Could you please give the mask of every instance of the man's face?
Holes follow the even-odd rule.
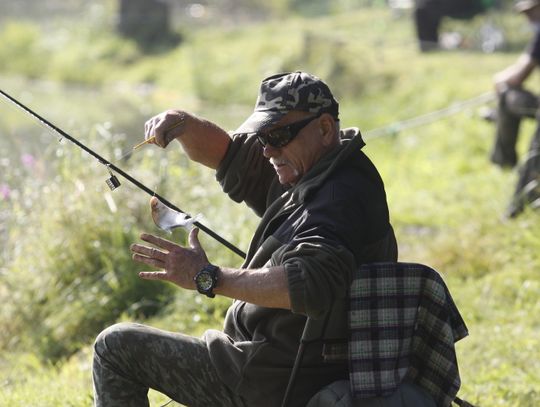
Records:
[[[301,129],[296,137],[283,147],[274,147],[267,143],[264,149],[264,156],[269,159],[275,170],[278,176],[280,183],[284,185],[288,184],[293,185],[297,183],[313,166],[329,148],[328,141],[324,138],[322,129],[320,125],[321,118],[315,118]],[[285,116],[277,123],[270,130],[294,123],[312,116],[309,113],[292,111]]]

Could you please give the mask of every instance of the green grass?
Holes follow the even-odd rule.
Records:
[[[517,15],[493,15],[488,18],[505,28],[511,47],[505,52],[486,54],[476,48],[423,55],[417,52],[410,19],[393,17],[384,8],[365,9],[310,19],[299,17],[235,27],[192,27],[182,45],[166,54],[147,56],[103,29],[103,25],[82,25],[61,43],[43,39],[35,24],[11,25],[0,31],[0,59],[0,88],[21,93],[30,82],[15,76],[55,79],[84,86],[80,92],[71,87],[33,87],[32,106],[63,123],[108,156],[115,156],[115,146],[124,152],[137,138],[145,117],[168,107],[181,106],[212,119],[231,130],[251,111],[260,78],[279,70],[306,69],[326,79],[340,100],[343,126],[358,126],[364,132],[447,107],[491,90],[493,73],[514,61],[527,36]],[[516,171],[497,169],[487,160],[495,128],[477,117],[477,106],[431,123],[367,140],[366,152],[374,159],[385,181],[392,219],[399,240],[401,260],[427,263],[443,274],[470,330],[470,336],[457,344],[462,384],[461,396],[481,406],[535,406],[540,404],[540,277],[540,213],[528,211],[514,221],[502,218],[516,182]],[[123,251],[142,229],[152,228],[147,219],[148,198],[127,184],[113,193],[121,212],[110,215],[103,201],[105,172],[88,157],[77,155],[71,146],[33,147],[37,157],[42,150],[43,178],[31,179],[18,163],[18,155],[32,148],[23,140],[39,138],[33,127],[19,114],[4,108],[0,150],[2,181],[22,185],[15,200],[0,202],[0,214],[9,213],[9,231],[0,269],[0,295],[4,333],[0,363],[0,405],[83,406],[91,405],[91,337],[98,327],[75,340],[71,332],[95,322],[80,309],[98,298],[81,296],[73,309],[58,285],[56,302],[36,303],[31,296],[33,286],[44,280],[30,281],[24,271],[33,267],[45,278],[53,278],[55,269],[63,270],[61,284],[73,284],[72,269],[84,267],[85,259],[95,259],[96,279],[122,269],[126,274],[118,281],[126,283],[132,264]],[[211,172],[189,164],[180,151],[157,152],[147,148],[121,165],[189,212],[205,214],[204,223],[245,250],[257,220],[247,209],[223,199]],[[194,294],[174,291],[151,317],[119,305],[113,319],[142,321],[160,327],[199,335],[206,327],[219,327],[229,300],[208,301]],[[33,352],[28,345],[44,332],[49,341],[59,340],[69,350],[54,365],[39,346]],[[202,238],[213,262],[236,266],[240,259],[206,236]],[[445,21],[445,28],[462,32],[472,40],[483,19],[470,22]],[[82,230],[96,241],[110,242],[110,253],[97,261],[95,247],[78,236]],[[518,149],[523,157],[535,123],[525,122]],[[49,330],[24,325],[33,309],[49,324]],[[84,59],[79,48],[98,27],[101,33],[88,45]],[[141,95],[131,91],[141,82],[153,85],[152,91]],[[74,200],[67,211],[57,212],[64,195]],[[57,256],[59,246],[85,255]],[[152,392],[152,405],[164,404],[168,399]],[[97,292],[112,294],[110,283]],[[53,305],[62,311],[47,313]]]

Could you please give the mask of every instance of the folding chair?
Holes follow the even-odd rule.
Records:
[[[403,382],[412,383],[421,388],[432,397],[437,406],[449,406],[453,401],[462,406],[471,406],[466,402],[456,397],[461,383],[458,371],[454,343],[468,335],[466,326],[441,276],[430,267],[415,263],[373,263],[360,266],[353,277],[347,300],[334,305],[347,313],[349,337],[345,348],[340,349],[349,363],[349,400],[390,396]],[[332,341],[331,333],[335,330],[328,318],[320,320],[307,319],[296,358],[281,407],[287,407],[294,395],[294,386],[306,347],[317,341]]]

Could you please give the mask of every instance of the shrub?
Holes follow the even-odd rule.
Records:
[[[141,215],[139,207],[129,204],[133,190],[126,188],[109,193],[104,183],[96,187],[96,174],[104,176],[108,173],[84,153],[74,149],[69,156],[57,157],[48,164],[58,167],[55,181],[34,179],[20,189],[11,201],[11,217],[20,220],[19,224],[9,230],[7,246],[11,246],[14,252],[2,277],[4,289],[0,291],[0,300],[4,304],[0,318],[3,329],[0,335],[0,347],[7,348],[18,346],[37,349],[40,356],[54,360],[72,353],[92,339],[101,328],[113,322],[122,314],[138,317],[146,317],[153,314],[165,303],[171,300],[172,286],[157,282],[145,281],[138,278],[137,273],[142,267],[132,261],[129,245],[136,240],[138,234],[150,217]]]

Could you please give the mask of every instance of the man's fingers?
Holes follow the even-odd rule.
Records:
[[[167,253],[153,247],[149,247],[144,245],[138,244],[132,244],[130,248],[133,253],[140,254],[150,258],[153,258],[158,260],[165,261],[165,260]]]
[[[170,134],[170,130],[172,130],[179,125],[175,122],[174,116],[172,119],[169,115],[164,115],[159,121],[155,126],[153,130],[156,138],[157,143],[160,147],[164,148],[175,138]]]
[[[168,251],[170,251],[179,246],[173,242],[170,241],[154,235],[144,233],[140,235],[141,239],[147,242],[151,243]]]
[[[145,138],[150,143],[155,144],[162,148],[164,148],[181,133],[181,126],[184,122],[185,113],[175,110],[169,110],[159,114],[146,121],[144,126],[145,132]]]
[[[167,272],[163,271],[147,271],[143,272],[139,272],[139,277],[143,279],[152,280],[167,280]]]
[[[149,143],[153,144],[157,144],[156,130],[156,126],[155,119],[151,119],[145,123],[145,140]]]
[[[151,137],[152,133],[153,123],[151,120],[147,120],[149,121],[146,121],[144,127],[145,137],[146,139]]]
[[[154,117],[146,122],[144,126],[145,138],[148,143],[155,144],[159,145],[160,147],[164,147],[163,143],[164,139],[164,133],[162,125],[163,121],[158,117]]]
[[[193,228],[190,232],[188,237],[188,241],[192,249],[198,250],[202,248],[201,247],[200,242],[198,238],[199,228]]]
[[[158,268],[165,268],[165,262],[161,260],[153,258],[138,254],[133,254],[132,259],[138,262],[139,262]]]

